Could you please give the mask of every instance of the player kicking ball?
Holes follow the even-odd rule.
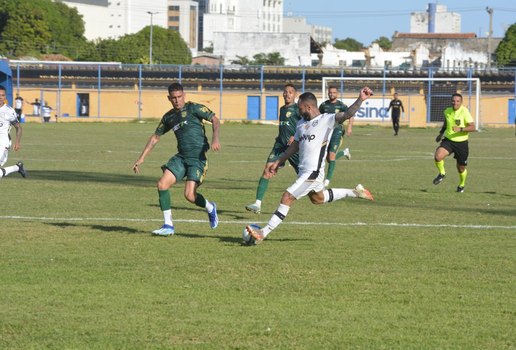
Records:
[[[284,220],[295,201],[307,195],[313,204],[323,204],[349,197],[374,200],[372,194],[360,184],[353,189],[325,189],[324,184],[325,175],[324,170],[328,144],[334,128],[340,127],[344,121],[354,116],[364,100],[368,99],[372,94],[372,90],[365,86],[360,92],[358,99],[345,111],[334,114],[321,114],[317,106],[317,99],[313,93],[307,92],[299,96],[298,105],[302,119],[297,125],[294,141],[285,152],[275,162],[270,164],[267,170],[274,175],[280,165],[296,152],[299,152],[299,169],[297,180],[284,192],[279,205],[266,226],[259,230],[255,226],[249,225],[246,228],[248,234],[253,237],[255,244],[259,244]]]

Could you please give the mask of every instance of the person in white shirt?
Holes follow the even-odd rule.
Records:
[[[26,177],[26,173],[22,162],[19,162],[15,165],[3,168],[3,166],[7,161],[8,157],[8,153],[11,147],[11,141],[10,130],[13,125],[16,130],[16,137],[13,148],[17,152],[20,148],[20,143],[22,135],[22,128],[16,114],[15,110],[6,103],[6,88],[0,85],[0,179],[14,172],[19,172],[24,177]]]
[[[16,113],[18,121],[21,121],[21,116],[23,112],[22,110],[23,110],[24,99],[18,94],[17,93],[15,100],[14,109]]]
[[[295,201],[307,195],[313,204],[324,204],[348,197],[375,200],[370,192],[359,184],[353,189],[325,189],[324,180],[325,159],[328,151],[328,144],[334,128],[341,127],[342,123],[355,115],[363,101],[372,96],[372,90],[365,86],[360,92],[358,99],[345,111],[334,114],[325,113],[321,114],[317,105],[317,99],[313,93],[307,92],[299,96],[298,105],[303,120],[298,121],[294,141],[279,159],[270,164],[268,171],[274,174],[281,163],[286,161],[295,152],[299,152],[299,170],[297,180],[284,192],[279,206],[265,227],[258,229],[253,225],[248,225],[245,230],[254,239],[249,242],[257,244],[263,241],[268,235],[273,230],[284,220]]]

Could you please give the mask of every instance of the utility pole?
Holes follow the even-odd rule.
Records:
[[[493,9],[489,7],[486,7],[486,10],[489,15],[489,23],[488,42],[488,47],[487,51],[488,55],[488,62],[487,64],[489,70],[491,67],[491,55],[492,57],[491,50],[491,45],[492,33],[493,33],[492,29],[492,25]]]
[[[153,39],[153,15],[159,13],[157,12],[146,11],[148,12],[146,13],[150,15],[150,35],[149,54],[149,64],[152,65],[152,57]]]

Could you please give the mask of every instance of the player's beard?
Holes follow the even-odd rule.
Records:
[[[309,112],[308,112],[301,113],[302,116],[305,121],[310,121],[311,119],[311,114]]]

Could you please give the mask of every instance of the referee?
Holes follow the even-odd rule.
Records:
[[[433,181],[433,185],[438,185],[444,180],[445,176],[444,159],[449,155],[453,153],[455,159],[460,181],[458,186],[455,192],[464,192],[465,185],[467,174],[467,169],[466,169],[469,152],[468,139],[470,132],[476,131],[475,123],[468,109],[462,105],[463,99],[461,94],[454,93],[451,100],[452,107],[449,107],[444,110],[444,122],[439,134],[436,138],[436,142],[442,141],[435,151],[434,160],[439,173]]]

